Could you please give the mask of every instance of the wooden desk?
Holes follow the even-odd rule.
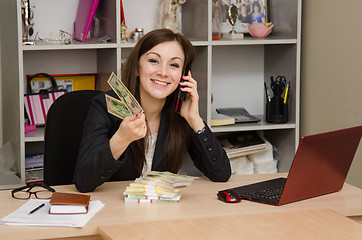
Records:
[[[100,226],[98,230],[101,237],[108,240],[130,240],[135,239],[139,240],[144,239],[172,240],[199,239],[257,239],[280,240],[319,240],[323,239],[334,240],[360,240],[362,237],[362,225],[340,214],[328,209],[316,209],[312,210],[293,210],[277,212],[255,213],[236,215],[186,219],[165,220],[137,223],[118,224],[114,225]]]
[[[302,210],[327,208],[335,211],[345,216],[362,216],[362,190],[346,183],[340,192],[330,194],[289,204],[276,207],[264,204],[255,203],[244,200],[237,204],[227,204],[222,202],[217,199],[216,194],[218,190],[239,186],[286,175],[279,173],[277,174],[249,175],[234,175],[227,183],[214,183],[204,178],[197,179],[184,191],[180,202],[176,203],[139,204],[135,203],[124,203],[123,196],[124,189],[133,181],[115,182],[109,182],[97,188],[95,192],[90,193],[93,200],[101,200],[106,206],[90,220],[84,228],[79,229],[73,228],[51,227],[10,226],[0,225],[0,239],[35,239],[69,237],[75,236],[96,235],[98,226],[113,224],[142,222],[149,221],[173,219],[200,218],[236,215],[252,213],[275,212],[280,211],[302,209]],[[0,218],[4,217],[24,204],[24,201],[13,199],[9,190],[0,191]],[[60,192],[78,192],[73,185],[53,187]]]

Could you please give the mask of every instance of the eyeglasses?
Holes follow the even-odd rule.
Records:
[[[30,198],[32,194],[38,199],[50,199],[52,195],[52,193],[56,191],[55,190],[46,184],[42,183],[33,183],[35,184],[31,184],[15,189],[12,190],[12,197],[16,199],[21,199],[25,200]]]

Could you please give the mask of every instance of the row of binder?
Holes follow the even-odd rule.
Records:
[[[24,100],[25,108],[27,116],[30,121],[30,123],[35,125],[37,126],[41,126],[45,125],[46,115],[52,103],[59,97],[65,93],[67,92],[65,91],[57,91],[55,92],[50,92],[48,93],[49,97],[47,98],[43,98],[41,94],[34,94],[26,95],[24,96]]]

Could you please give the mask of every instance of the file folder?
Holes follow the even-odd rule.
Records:
[[[74,25],[74,29],[73,38],[80,41],[84,43],[88,34],[95,15],[99,2],[99,0],[79,0],[79,1],[76,18]]]

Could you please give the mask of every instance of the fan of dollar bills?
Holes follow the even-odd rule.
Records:
[[[122,82],[116,75],[113,71],[109,78],[108,83],[116,94],[118,95],[119,99],[114,98],[106,94],[107,111],[111,114],[119,118],[123,119],[131,114],[134,115],[144,112],[141,106],[135,98],[127,88]]]
[[[181,198],[182,192],[187,186],[191,185],[192,182],[196,177],[171,173],[166,171],[164,172],[154,171],[150,171],[147,175],[139,177],[132,183],[126,189],[124,193],[125,198],[125,202],[130,202],[141,203],[146,202],[150,203],[157,202],[178,202]]]

